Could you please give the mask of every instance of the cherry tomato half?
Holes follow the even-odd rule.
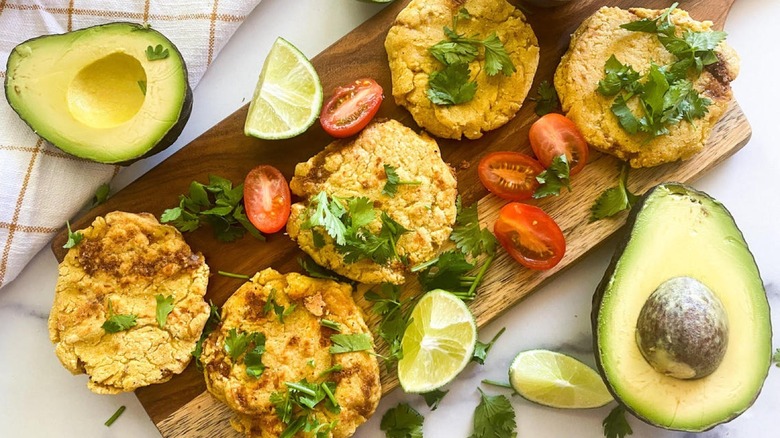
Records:
[[[260,165],[251,170],[244,181],[244,201],[247,217],[254,226],[263,233],[273,233],[282,229],[285,225],[290,214],[291,196],[289,187],[285,178],[280,171],[269,165]]]
[[[565,239],[561,230],[554,220],[538,207],[526,204],[513,202],[506,205],[500,210],[499,217],[494,226],[494,232],[498,240],[505,250],[517,261],[522,265],[531,269],[542,270],[550,269],[559,263],[565,252]]]
[[[491,192],[504,199],[515,201],[530,199],[535,191],[540,186],[535,177],[545,170],[541,164],[530,156],[517,152],[492,152],[481,159],[478,166],[478,176],[483,185]]]
[[[566,154],[570,167],[570,175],[574,175],[580,172],[587,162],[588,156],[588,146],[582,134],[571,120],[561,114],[549,113],[538,120],[530,127],[529,136],[532,149],[537,158],[544,167],[548,168],[555,157]]]
[[[320,122],[324,130],[333,137],[342,138],[352,136],[364,128],[371,120],[377,112],[383,99],[383,89],[374,79],[364,78],[347,85],[336,88],[332,96],[324,105],[320,117]]]

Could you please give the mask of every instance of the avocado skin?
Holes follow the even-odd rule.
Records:
[[[170,48],[178,55],[181,60],[185,83],[187,84],[185,97],[177,123],[172,126],[161,140],[151,149],[145,153],[137,157],[121,162],[106,164],[113,164],[123,166],[128,166],[137,161],[154,155],[166,149],[176,141],[183,130],[191,114],[193,103],[193,95],[189,80],[188,71],[185,60],[177,46],[161,33],[160,35],[170,43]],[[7,102],[25,124],[39,136],[62,151],[70,155],[74,155],[69,151],[62,148],[38,132],[36,130],[24,115],[13,105],[9,96],[5,91],[8,88],[11,75],[6,75],[3,85],[4,94]],[[146,31],[150,28],[137,23],[119,21],[87,27],[77,30],[83,30],[97,28],[112,25],[120,24],[132,27],[139,31]],[[49,34],[28,39],[18,44],[12,51],[23,44],[53,36]],[[6,72],[10,71],[11,56],[9,56],[6,65]],[[91,161],[95,161],[87,158],[79,157]]]
[[[655,191],[664,188],[670,189],[675,192],[686,192],[710,198],[706,193],[699,191],[679,182],[666,182],[657,185],[648,190],[632,208],[630,212],[613,256],[601,280],[594,293],[592,301],[591,322],[593,345],[596,366],[609,391],[613,396],[615,400],[634,416],[651,425],[668,430],[681,430],[664,426],[638,413],[629,406],[622,402],[621,395],[617,393],[607,378],[601,356],[598,335],[598,321],[599,311],[608,285],[615,273],[618,264],[631,238],[636,221],[646,202],[651,199]],[[687,431],[691,432],[703,432],[712,429],[720,424],[727,423],[740,415],[751,407],[760,394],[762,388],[759,388],[754,397],[741,411],[734,413],[719,423],[704,428]],[[734,223],[740,236],[744,238],[742,232],[737,227],[733,217],[726,207],[720,204],[722,209]],[[764,381],[768,375],[771,364],[771,353],[767,360],[767,364]],[[750,253],[753,263],[755,263],[755,257]]]

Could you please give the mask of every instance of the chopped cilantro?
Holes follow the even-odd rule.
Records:
[[[384,168],[387,180],[383,188],[382,193],[388,196],[393,197],[397,192],[399,185],[418,185],[422,183],[419,181],[411,181],[401,180],[396,171],[396,168],[388,164],[384,164]]]
[[[108,302],[108,318],[101,326],[106,333],[116,333],[127,330],[137,325],[137,316],[133,314],[115,314],[112,307],[110,299]]]
[[[195,346],[191,354],[195,359],[197,368],[202,370],[202,365],[200,358],[202,353],[203,343],[209,335],[217,326],[221,321],[221,319],[218,307],[210,301],[209,303],[210,309],[209,316],[200,337]]]

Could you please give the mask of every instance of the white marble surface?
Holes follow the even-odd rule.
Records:
[[[56,261],[48,249],[42,251],[16,281],[0,292],[0,437],[155,437],[159,434],[133,395],[99,396],[87,391],[85,376],[73,377],[58,363],[48,338],[46,323],[56,278]],[[761,269],[773,310],[773,325],[780,326],[780,235],[776,223],[780,213],[775,177],[780,169],[780,149],[776,134],[780,88],[776,85],[780,64],[777,46],[777,25],[780,21],[780,3],[776,0],[737,0],[726,25],[730,42],[742,56],[742,73],[734,85],[735,95],[753,125],[754,135],[748,146],[697,183],[696,187],[710,193],[728,206],[738,222]],[[487,340],[504,325],[508,329],[491,353],[485,366],[472,365],[449,387],[450,391],[438,410],[431,413],[420,398],[396,391],[384,399],[372,420],[359,429],[357,437],[382,437],[379,424],[382,414],[401,400],[410,401],[425,417],[426,437],[465,437],[470,434],[473,411],[478,402],[477,383],[484,378],[503,379],[510,360],[519,350],[542,347],[567,352],[592,364],[591,335],[589,320],[591,295],[602,274],[615,246],[611,240],[563,275],[514,308],[480,333]],[[350,0],[263,0],[218,58],[195,91],[195,104],[191,119],[176,146],[181,147],[242,105],[251,95],[261,63],[276,36],[284,36],[312,57],[382,7]],[[516,397],[512,401],[516,411],[519,437],[601,437],[601,421],[612,406],[589,411],[564,411],[535,406]],[[776,414],[780,401],[780,370],[773,367],[757,403],[739,418],[702,435],[708,437],[777,437]],[[124,186],[170,154],[174,149],[124,170],[114,184],[115,189]],[[668,437],[685,435],[656,429],[631,417],[635,437]],[[102,423],[122,404],[128,411],[109,429]]]

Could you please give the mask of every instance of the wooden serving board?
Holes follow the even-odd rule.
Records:
[[[243,125],[248,109],[244,106],[120,192],[76,221],[73,229],[87,227],[95,217],[116,210],[152,213],[159,217],[164,209],[177,205],[179,194],[186,193],[192,180],[206,182],[210,173],[240,182],[251,168],[262,163],[274,165],[290,178],[296,163],[304,161],[324,148],[332,140],[316,125],[302,136],[282,141],[264,141],[244,136]],[[625,212],[616,218],[588,223],[589,207],[604,190],[617,184],[619,165],[614,158],[593,152],[588,166],[572,181],[572,192],[536,203],[557,221],[567,238],[567,252],[561,263],[551,271],[537,272],[522,268],[502,251],[490,269],[476,299],[471,306],[480,328],[581,258],[590,250],[620,229],[625,220]],[[228,424],[230,411],[206,392],[202,375],[192,366],[166,383],[136,390],[136,394],[163,436],[212,437],[236,436]],[[313,59],[326,93],[343,83],[362,77],[374,77],[390,96],[391,82],[383,42],[394,17],[410,0],[398,0]],[[443,158],[457,169],[458,185],[466,205],[478,201],[484,225],[493,224],[504,201],[488,194],[476,176],[477,161],[486,153],[501,150],[517,150],[530,153],[527,130],[536,118],[533,102],[527,102],[515,118],[505,126],[473,141],[439,140]],[[221,270],[250,274],[269,266],[282,272],[301,271],[296,260],[302,253],[286,235],[278,232],[263,243],[249,236],[230,244],[218,243],[209,228],[185,235],[193,249],[203,253],[213,273]],[[739,150],[750,138],[751,128],[735,101],[713,131],[705,150],[689,161],[633,171],[630,180],[630,189],[639,194],[662,181],[691,182]],[[619,1],[574,0],[569,5],[553,9],[529,8],[528,19],[537,34],[541,49],[541,59],[531,95],[535,95],[539,81],[552,79],[554,70],[568,45],[570,35],[582,21],[604,3],[625,8],[639,5],[660,9],[670,6],[667,0]],[[734,0],[682,0],[680,6],[697,19],[709,19],[721,27]],[[220,306],[242,282],[235,279],[212,274],[206,297]],[[379,117],[392,118],[417,129],[409,113],[395,105],[391,96],[381,105]],[[59,234],[51,246],[59,261],[66,255],[62,247],[67,236]],[[354,295],[364,308],[371,328],[378,322],[362,298],[363,286]],[[382,379],[384,392],[398,385],[394,375],[384,373]],[[407,294],[418,290],[413,279],[407,287]]]

